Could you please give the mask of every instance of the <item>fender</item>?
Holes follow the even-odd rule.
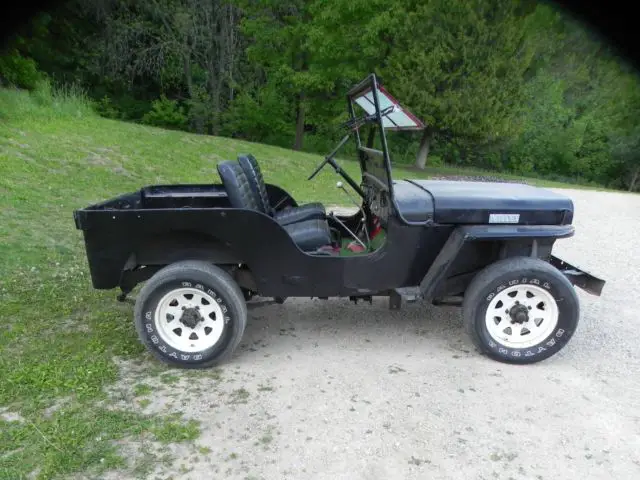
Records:
[[[529,241],[531,245],[526,254],[538,257],[538,244],[540,240],[549,246],[557,239],[572,237],[576,229],[571,225],[472,225],[458,227],[451,234],[419,285],[420,296],[427,301],[432,301],[439,288],[448,277],[452,265],[465,244],[477,241],[493,241],[498,242],[524,240]]]

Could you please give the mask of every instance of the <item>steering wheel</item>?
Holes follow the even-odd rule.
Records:
[[[312,180],[324,167],[330,160],[331,157],[326,157],[318,166],[313,173],[309,176],[307,180]]]
[[[313,173],[308,177],[308,180],[312,180],[322,169],[327,163],[331,163],[331,164],[338,173],[339,167],[335,162],[334,158],[337,153],[348,141],[351,137],[350,133],[343,137],[339,143],[330,154],[326,156],[324,160],[320,163]]]

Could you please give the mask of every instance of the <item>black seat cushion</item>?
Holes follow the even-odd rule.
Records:
[[[326,215],[324,206],[319,203],[309,203],[298,207],[284,208],[286,209],[275,212],[274,218],[282,225],[286,225],[310,219],[323,219]]]
[[[224,161],[219,164],[217,168],[231,205],[234,208],[248,209],[262,212],[256,197],[253,193],[243,169],[236,162]],[[331,244],[331,234],[326,220],[320,219],[312,219],[283,226],[294,242],[304,251],[313,251],[323,246]]]
[[[248,155],[238,155],[238,162],[248,179],[250,187],[260,206],[261,211],[273,217],[275,212],[270,204],[265,182],[260,168],[254,156],[250,154]]]
[[[252,191],[247,178],[243,171],[237,163],[230,161],[225,161],[218,164],[217,169],[227,193],[231,206],[235,208],[241,208],[262,211],[258,202]]]
[[[248,154],[238,156],[238,162],[248,178],[249,184],[253,193],[263,212],[273,217],[282,225],[286,225],[312,219],[326,219],[326,208],[320,203],[310,203],[296,207],[292,207],[276,212],[270,204],[264,179],[259,164],[253,155]]]
[[[284,226],[285,230],[289,233],[295,243],[299,246],[301,250],[308,252],[313,251],[321,247],[332,244],[331,233],[326,220],[318,219],[312,219],[304,221],[290,224]]]

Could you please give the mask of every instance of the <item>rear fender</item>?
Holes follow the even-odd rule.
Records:
[[[243,261],[229,247],[219,240],[213,237],[196,232],[181,231],[183,232],[173,232],[153,237],[146,237],[139,241],[133,252],[129,256],[122,269],[118,284],[123,291],[130,291],[139,283],[148,279],[162,267],[177,262],[187,260],[200,260],[215,264],[239,265]]]
[[[197,232],[181,231],[176,231],[152,237],[145,237],[139,243],[134,253],[137,265],[165,265],[184,260],[201,260],[216,264],[239,264],[243,261],[229,246],[214,237]]]

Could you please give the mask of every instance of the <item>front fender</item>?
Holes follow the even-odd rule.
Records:
[[[538,243],[552,244],[557,239],[570,237],[576,232],[572,225],[471,225],[457,227],[451,234],[421,282],[419,288],[423,298],[427,300],[432,300],[445,280],[449,277],[452,265],[460,253],[464,245],[477,241],[502,242],[511,242],[521,240],[531,240],[531,252],[525,253],[535,256],[539,255],[538,248]]]

